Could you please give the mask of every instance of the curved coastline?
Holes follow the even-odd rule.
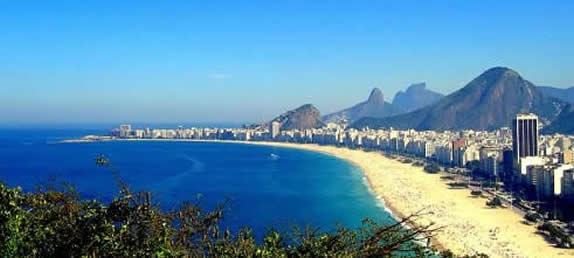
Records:
[[[164,141],[233,143],[293,148],[318,152],[342,159],[360,168],[366,179],[369,190],[390,214],[397,218],[423,210],[426,216],[414,222],[419,225],[425,225],[432,223],[437,227],[444,227],[433,239],[433,245],[440,249],[447,248],[457,255],[471,255],[479,253],[483,253],[493,257],[574,257],[574,251],[556,248],[536,232],[536,228],[522,223],[522,217],[508,209],[495,209],[487,208],[485,204],[486,199],[471,197],[469,190],[459,190],[449,189],[446,182],[442,181],[439,176],[426,173],[419,167],[415,167],[385,157],[379,153],[328,146],[322,146],[311,144],[302,144],[271,142],[258,142],[211,140],[168,139],[120,139],[120,141]],[[87,141],[62,141],[64,142],[85,142]]]

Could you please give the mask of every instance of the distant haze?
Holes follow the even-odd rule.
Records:
[[[233,123],[269,121],[277,115],[310,102],[323,114],[330,114],[361,102],[372,88],[380,88],[387,102],[391,102],[396,93],[414,83],[425,82],[428,88],[445,95],[460,88],[487,69],[497,66],[511,67],[535,84],[562,88],[574,85],[574,36],[573,1],[448,1],[426,5],[417,1],[334,1],[188,2],[95,1],[78,3],[53,1],[41,1],[31,4],[18,1],[0,3],[0,124],[140,122],[229,122]]]

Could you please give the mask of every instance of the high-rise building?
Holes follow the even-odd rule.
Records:
[[[559,163],[564,164],[570,164],[574,163],[574,152],[570,150],[566,150],[562,152],[561,152],[558,157],[559,157]]]
[[[120,125],[119,133],[120,137],[125,138],[130,136],[132,129],[131,130],[131,125],[127,124],[122,124],[124,125]]]
[[[271,135],[271,138],[274,139],[279,135],[280,131],[281,123],[277,121],[274,121],[270,123],[270,126],[269,131]]]
[[[561,196],[566,200],[570,202],[574,202],[574,169],[570,169],[572,170],[566,170],[563,172],[563,176],[561,179]]]
[[[466,142],[464,138],[459,138],[459,139],[452,141],[452,147],[453,155],[452,153],[453,159],[453,165],[455,166],[462,167],[464,166],[466,162],[464,160],[464,149],[466,146]]]
[[[503,180],[506,182],[510,182],[512,179],[514,165],[513,156],[513,151],[510,149],[504,149],[503,152],[503,167],[504,171]]]
[[[520,161],[520,158],[534,156],[538,156],[539,154],[538,144],[539,140],[539,134],[538,117],[533,114],[518,114],[514,120],[513,118],[512,126],[513,148],[513,153],[516,162]]]

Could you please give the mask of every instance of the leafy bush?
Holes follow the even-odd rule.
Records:
[[[426,173],[431,173],[435,174],[439,172],[440,171],[440,167],[436,164],[435,163],[431,163],[429,164],[424,167],[424,171],[428,172]]]
[[[503,205],[502,199],[499,197],[497,196],[492,199],[493,200],[487,201],[486,205],[490,207],[496,208],[497,207],[502,207]]]
[[[551,239],[557,243],[558,247],[565,248],[574,248],[574,241],[571,236],[570,236],[560,228],[557,226],[549,222],[546,222],[536,228],[539,230],[545,232],[547,232]]]
[[[528,221],[533,222],[535,223],[543,219],[538,213],[534,212],[529,212],[523,217]]]

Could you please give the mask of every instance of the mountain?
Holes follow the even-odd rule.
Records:
[[[541,132],[544,134],[552,134],[556,133],[565,134],[574,134],[574,104],[568,104],[561,112],[557,118],[548,126],[544,127]]]
[[[545,95],[557,98],[570,103],[574,103],[574,87],[566,88],[566,89],[550,87],[546,86],[539,86],[536,88],[540,91]]]
[[[321,116],[319,110],[311,104],[306,104],[282,114],[269,122],[262,125],[263,126],[268,126],[271,122],[276,121],[281,123],[280,130],[288,130],[297,129],[302,130],[314,128],[319,128],[324,126],[324,124],[321,120]]]
[[[328,122],[338,122],[346,120],[351,123],[361,118],[366,117],[371,117],[380,118],[394,115],[399,114],[404,112],[404,111],[385,101],[383,94],[379,88],[374,88],[371,92],[367,100],[344,110],[327,115],[323,116],[323,121]]]
[[[441,94],[428,89],[426,89],[426,85],[423,81],[423,83],[413,84],[407,88],[406,92],[400,91],[395,95],[392,104],[397,107],[408,112],[410,112],[418,109],[435,103],[439,101],[444,95]]]
[[[373,128],[388,127],[400,128],[404,129],[409,128],[420,130],[450,130],[471,129],[484,130],[493,129],[505,126],[509,126],[514,116],[519,113],[535,113],[540,117],[543,124],[548,124],[556,118],[566,103],[561,100],[543,95],[534,85],[520,76],[516,71],[502,67],[495,67],[486,71],[459,90],[443,98],[436,103],[412,112],[401,115],[379,119],[366,118],[358,121],[351,126],[359,128],[368,126]]]

